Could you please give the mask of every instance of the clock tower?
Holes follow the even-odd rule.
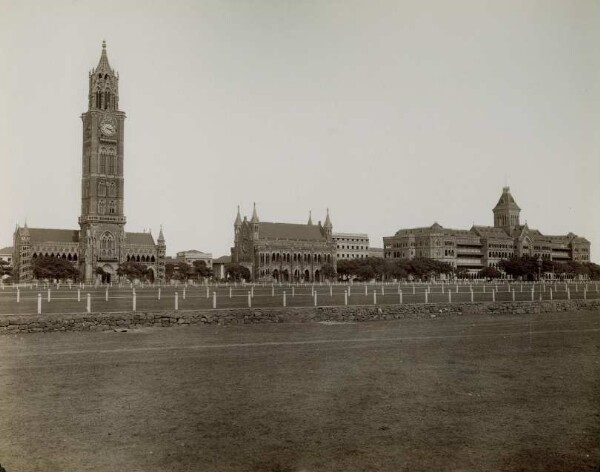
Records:
[[[107,55],[105,42],[103,42],[101,56],[97,67],[89,73],[88,111],[82,114],[83,130],[81,215],[79,219],[80,231],[79,239],[80,271],[83,279],[88,283],[96,279],[96,273],[99,267],[106,273],[114,274],[125,257],[123,249],[125,236],[124,228],[126,220],[123,213],[124,191],[123,154],[125,113],[119,110],[118,75],[110,66]]]

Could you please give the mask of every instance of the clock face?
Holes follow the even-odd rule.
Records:
[[[108,136],[112,136],[114,135],[116,131],[115,126],[111,123],[105,123],[101,124],[101,131],[103,135]]]

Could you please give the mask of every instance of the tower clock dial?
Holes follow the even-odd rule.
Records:
[[[115,126],[111,123],[105,122],[106,123],[102,123],[100,128],[103,135],[106,136],[112,136],[115,134],[116,130]]]

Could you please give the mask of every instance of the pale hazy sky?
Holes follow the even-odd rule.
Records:
[[[0,246],[11,245],[15,223],[27,220],[30,227],[79,228],[82,128],[80,116],[87,108],[88,71],[97,64],[105,38],[110,62],[120,75],[120,106],[127,114],[125,142],[125,210],[128,232],[152,228],[155,237],[162,222],[169,255],[192,247],[219,256],[229,253],[237,204],[250,216],[254,200],[262,221],[305,222],[311,208],[315,224],[329,208],[335,232],[368,232],[373,246],[382,247],[382,237],[403,228],[439,223],[445,227],[468,228],[474,223],[492,225],[492,210],[507,180],[522,211],[521,220],[549,235],[572,231],[591,239],[592,261],[600,258],[600,1],[366,1],[65,1],[37,2],[0,0]]]

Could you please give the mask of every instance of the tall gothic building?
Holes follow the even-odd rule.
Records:
[[[166,248],[162,228],[156,243],[151,233],[125,233],[124,198],[124,160],[125,112],[119,109],[119,75],[110,66],[107,55],[105,42],[103,42],[101,56],[97,67],[89,73],[88,110],[82,114],[83,131],[81,209],[79,220],[79,230],[30,228],[17,226],[14,235],[14,262],[16,277],[20,283],[33,279],[32,259],[42,255],[48,255],[65,259],[78,266],[82,280],[91,283],[101,278],[106,281],[114,277],[120,263],[131,260],[145,264],[155,280],[164,280]]]
[[[328,211],[323,225],[319,222],[315,226],[310,215],[307,224],[296,224],[273,222],[260,222],[255,205],[250,221],[245,216],[242,221],[239,209],[234,223],[234,245],[231,249],[231,260],[248,268],[254,281],[296,281],[311,282],[324,280],[323,268],[328,263],[335,271],[336,265],[336,243],[333,238],[333,228]]]

